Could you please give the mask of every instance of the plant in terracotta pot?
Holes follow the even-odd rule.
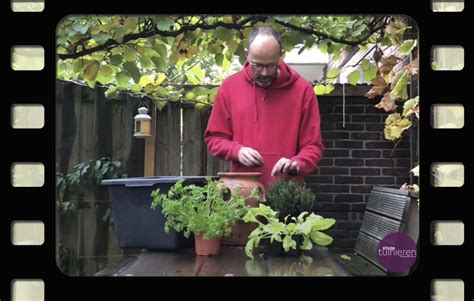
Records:
[[[166,219],[164,229],[167,233],[171,228],[179,232],[183,232],[184,236],[188,238],[191,233],[195,234],[196,252],[197,255],[218,255],[220,248],[220,239],[230,233],[232,224],[241,219],[248,209],[245,198],[238,193],[232,192],[230,201],[225,201],[224,196],[230,194],[221,180],[212,180],[208,177],[206,186],[201,187],[193,185],[183,186],[184,179],[180,179],[176,184],[171,187],[167,194],[161,194],[159,189],[153,191],[151,195],[153,200],[151,206],[154,210],[159,204],[162,208],[162,212]]]
[[[258,223],[258,227],[250,234],[249,239],[245,247],[245,252],[247,256],[253,259],[253,254],[254,248],[258,247],[262,240],[268,240],[272,243],[276,243],[281,244],[285,252],[298,249],[305,250],[311,250],[314,244],[322,246],[326,246],[332,243],[334,238],[320,231],[330,228],[335,224],[335,220],[331,218],[324,218],[313,213],[305,212],[300,213],[298,217],[285,217],[283,221],[278,220],[278,213],[268,206],[261,204],[256,208],[250,208],[242,219],[246,222],[253,222]],[[294,239],[298,236],[302,238],[298,241]]]
[[[246,203],[251,207],[258,207],[259,202],[265,202],[265,189],[260,181],[261,173],[259,172],[218,172],[218,176],[224,183],[227,188],[233,191],[236,191],[246,198]],[[234,245],[243,246],[247,243],[248,237],[253,230],[258,226],[252,223],[245,223],[239,219],[232,227],[231,235],[222,238],[222,244],[227,245]]]

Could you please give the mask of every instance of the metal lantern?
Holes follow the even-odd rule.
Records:
[[[141,138],[150,137],[151,135],[151,122],[152,118],[147,114],[148,112],[148,108],[144,107],[139,107],[138,109],[138,113],[134,118],[134,137]]]

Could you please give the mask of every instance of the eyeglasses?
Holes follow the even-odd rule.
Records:
[[[268,71],[273,72],[277,69],[279,65],[278,63],[262,64],[258,63],[254,63],[250,60],[249,59],[249,63],[255,71],[259,72],[266,68]]]

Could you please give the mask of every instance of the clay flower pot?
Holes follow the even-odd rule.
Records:
[[[265,190],[263,185],[260,181],[261,172],[219,172],[218,175],[223,181],[226,187],[231,191],[237,188],[242,196],[246,198],[246,203],[251,207],[258,207],[260,202],[265,202]],[[222,243],[226,245],[236,245],[243,246],[248,242],[248,237],[253,230],[257,228],[257,223],[245,223],[242,221],[237,221],[232,227],[232,231],[230,235],[222,238]],[[260,200],[253,198],[248,198],[255,187],[259,187]]]
[[[203,235],[198,235],[196,234],[194,235],[195,239],[195,249],[196,255],[203,256],[207,256],[218,255],[220,250],[220,246],[221,240],[220,238],[216,239],[204,239]]]

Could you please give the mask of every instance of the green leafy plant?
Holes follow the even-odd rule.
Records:
[[[245,198],[235,190],[231,195],[225,186],[222,180],[213,180],[208,177],[206,186],[201,187],[194,185],[183,186],[184,179],[180,179],[176,184],[171,187],[167,194],[161,194],[159,188],[151,193],[152,201],[151,208],[154,209],[161,204],[163,214],[166,218],[165,231],[169,232],[170,228],[183,233],[185,237],[189,237],[191,233],[203,235],[205,239],[213,239],[222,237],[231,234],[231,225],[241,218],[248,211],[248,206],[245,202]],[[229,195],[230,199],[226,201],[225,197]]]
[[[259,207],[250,208],[243,218],[244,222],[253,222],[258,224],[258,227],[250,234],[249,239],[245,247],[245,252],[247,256],[253,259],[253,252],[254,248],[259,246],[260,242],[265,239],[269,239],[271,243],[276,242],[282,243],[283,249],[287,252],[298,247],[302,250],[309,250],[313,247],[313,243],[317,245],[325,246],[332,243],[333,238],[321,231],[329,228],[335,224],[335,220],[331,218],[324,218],[313,213],[305,212],[300,213],[298,217],[285,218],[283,222],[277,218],[278,213],[266,205],[260,204]],[[302,236],[301,244],[298,246],[294,237]]]
[[[282,219],[287,215],[296,216],[305,211],[312,211],[313,206],[316,199],[315,194],[303,184],[300,184],[292,180],[287,179],[283,179],[272,185],[268,189],[265,194],[267,205],[279,213],[279,218]]]
[[[79,199],[83,195],[85,191],[93,192],[101,183],[103,179],[127,178],[127,174],[123,172],[123,168],[121,162],[114,160],[108,157],[103,157],[97,160],[90,160],[87,162],[80,163],[75,165],[72,172],[65,175],[59,172],[56,175],[56,184],[58,196],[56,203],[59,211],[66,213],[74,213],[77,207],[70,199],[72,195],[79,195]]]

